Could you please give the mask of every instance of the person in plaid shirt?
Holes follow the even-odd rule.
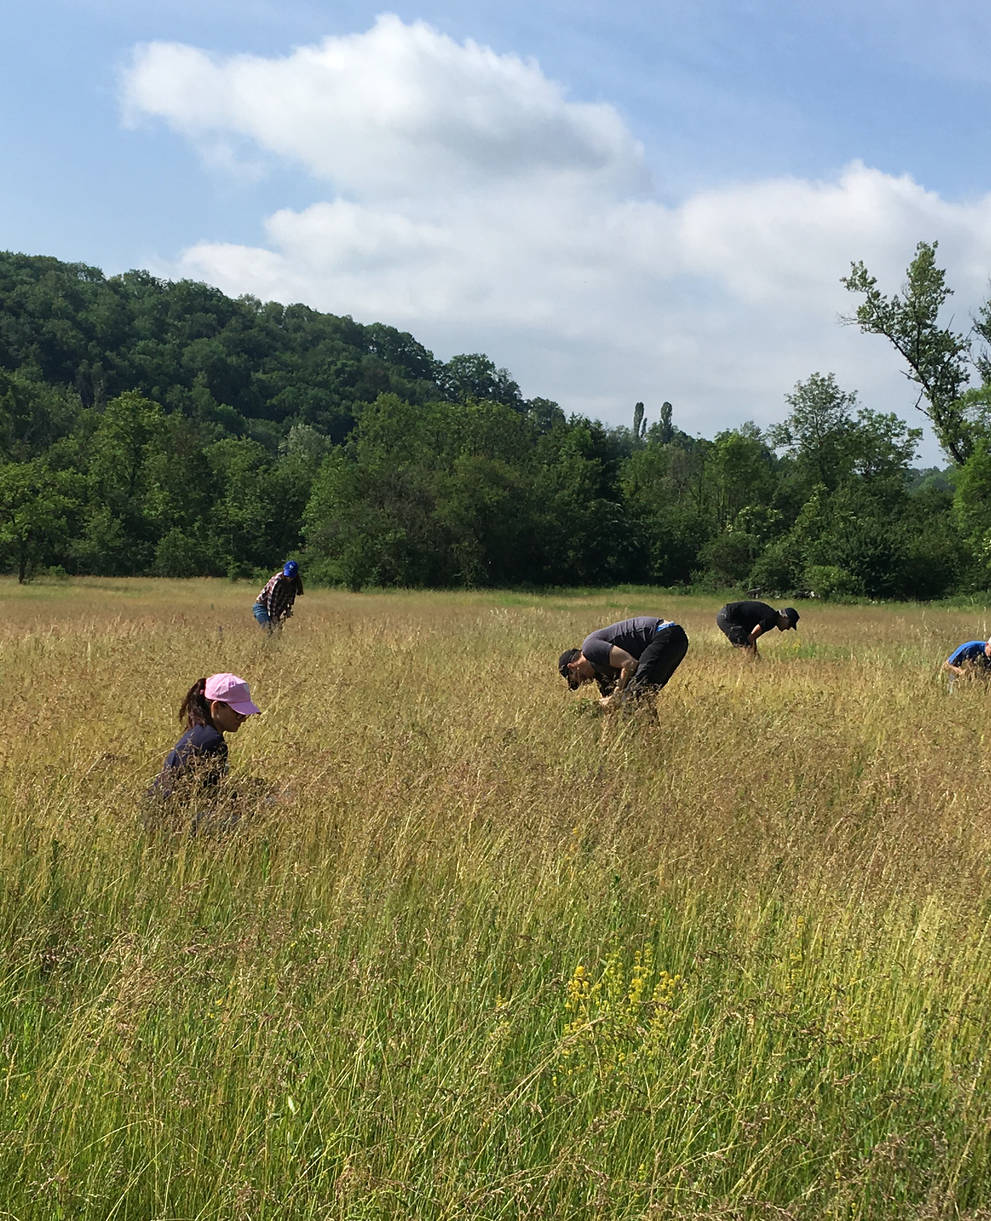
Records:
[[[273,575],[258,595],[253,607],[253,615],[259,625],[271,632],[277,627],[281,629],[285,620],[292,615],[294,601],[297,595],[302,595],[304,591],[297,563],[293,560],[289,560],[280,572]]]

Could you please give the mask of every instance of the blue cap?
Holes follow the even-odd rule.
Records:
[[[295,578],[298,574],[298,564],[293,560],[289,560],[284,566],[283,571],[283,575],[288,578]]]

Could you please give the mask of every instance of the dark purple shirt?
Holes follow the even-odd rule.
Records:
[[[213,726],[197,725],[187,730],[167,756],[162,771],[154,783],[152,791],[158,795],[167,798],[202,786],[215,787],[226,774],[228,766],[228,748],[224,737]]]
[[[658,626],[666,621],[656,617],[645,617],[641,616],[621,621],[593,632],[586,638],[581,647],[582,654],[598,669],[615,672],[615,668],[610,665],[609,658],[612,647],[618,647],[638,659],[653,640]]]

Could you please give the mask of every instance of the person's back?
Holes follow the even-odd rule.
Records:
[[[155,794],[166,799],[188,799],[197,790],[216,788],[227,773],[229,750],[223,735],[212,725],[197,724],[188,728],[166,757],[162,770],[152,786]]]
[[[756,600],[742,600],[726,604],[722,612],[726,622],[746,628],[748,632],[759,623],[766,631],[778,625],[778,611],[767,603]]]
[[[639,658],[647,647],[654,641],[658,625],[663,621],[656,617],[638,616],[614,623],[590,633],[585,639],[581,647],[581,652],[598,669],[609,669],[609,653],[612,646],[621,648],[635,658]]]
[[[744,600],[725,604],[716,615],[716,624],[734,647],[748,650],[756,658],[758,637],[776,627],[780,631],[795,630],[800,616],[794,608],[788,607],[779,611],[762,601]]]
[[[957,647],[944,663],[944,669],[950,672],[950,684],[961,678],[991,678],[991,640],[971,640]]]

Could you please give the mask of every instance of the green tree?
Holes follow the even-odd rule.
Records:
[[[507,585],[530,579],[534,571],[533,514],[530,484],[522,471],[504,460],[477,453],[463,452],[456,457],[446,478],[441,482],[435,510],[437,521],[445,533],[453,564],[451,579],[463,586]]]
[[[820,484],[832,492],[852,477],[868,479],[896,475],[907,476],[908,463],[914,458],[922,433],[921,429],[911,428],[894,413],[882,413],[858,406],[856,392],[841,390],[833,374],[814,373],[804,382],[799,382],[786,400],[792,410],[786,420],[768,430],[768,438],[792,460],[795,474],[807,489]]]
[[[552,583],[602,585],[625,578],[640,566],[641,545],[636,522],[630,519],[619,481],[620,463],[614,437],[596,422],[575,416],[565,425],[557,426],[539,439],[534,456],[533,486],[533,544],[536,554],[533,578]]]
[[[161,407],[133,391],[113,399],[102,412],[91,409],[87,422],[89,431],[83,454],[87,495],[80,529],[71,543],[71,553],[76,565],[85,572],[127,574],[145,571],[152,559],[157,534],[148,512],[149,470],[152,457],[165,451],[166,431]]]
[[[439,369],[438,378],[442,393],[453,402],[465,402],[471,400],[497,402],[521,411],[526,409],[518,386],[505,368],[497,368],[491,360],[482,354],[475,353],[454,356]]]
[[[209,542],[198,525],[188,531],[178,527],[172,527],[161,536],[155,546],[153,569],[155,575],[176,578],[184,578],[217,573]]]
[[[539,396],[526,401],[526,413],[527,417],[541,433],[551,432],[552,428],[565,424],[565,415],[558,403]]]
[[[160,576],[183,577],[199,575],[223,575],[227,567],[213,554],[209,527],[215,491],[212,469],[204,451],[213,438],[209,429],[198,421],[174,412],[164,417],[158,444],[149,449],[143,474],[143,510],[154,544],[152,570]]]
[[[866,480],[897,476],[907,481],[909,463],[915,458],[922,435],[922,429],[909,427],[902,419],[893,413],[880,413],[867,408],[860,408],[849,429],[848,450],[852,473]]]
[[[70,431],[74,423],[77,409],[65,390],[29,378],[21,372],[7,372],[0,368],[0,460],[25,461],[43,455],[48,448]]]
[[[376,557],[369,543],[380,536],[379,508],[366,500],[362,477],[357,464],[349,458],[343,447],[335,447],[324,459],[312,483],[307,504],[304,510],[302,527],[307,553],[307,568],[317,579],[343,584],[354,590],[376,583],[377,571]]]
[[[856,405],[856,392],[842,391],[833,374],[812,373],[805,382],[798,382],[792,392],[784,397],[791,409],[786,421],[768,429],[768,437],[775,448],[784,449],[810,487],[820,484],[829,490],[834,490],[850,470],[851,409]]]
[[[438,496],[459,448],[459,408],[447,403],[420,407],[385,394],[362,410],[355,432],[346,446],[333,450],[316,475],[303,517],[309,562],[355,589],[370,584],[419,586],[451,584],[455,565],[451,557],[449,530],[438,514]]]
[[[714,512],[718,526],[724,528],[737,520],[741,512],[749,506],[760,506],[770,503],[777,485],[776,459],[758,427],[750,421],[738,429],[722,431],[715,437],[709,460]]]
[[[632,533],[640,548],[643,578],[663,584],[687,582],[698,568],[700,551],[716,532],[708,465],[712,444],[694,444],[688,449],[677,440],[667,444],[660,442],[655,431],[650,430],[647,445],[633,453],[623,466],[621,478],[623,501],[633,528]]]
[[[957,465],[963,465],[974,448],[976,417],[982,417],[983,398],[963,395],[970,377],[972,361],[968,337],[940,324],[940,314],[952,291],[946,286],[945,271],[935,265],[937,243],[919,242],[901,293],[885,297],[862,262],[852,263],[850,275],[840,281],[851,292],[864,298],[849,322],[855,322],[866,333],[880,335],[888,339],[907,364],[906,377],[918,387],[916,405],[931,422],[939,442]]]
[[[674,440],[675,431],[672,420],[673,414],[673,405],[668,401],[663,401],[659,415],[657,440],[663,444],[667,444]]]
[[[634,411],[632,432],[634,445],[638,445],[643,441],[646,431],[646,424],[644,418],[645,407],[643,401],[638,401],[635,405]]]
[[[972,582],[987,588],[991,581],[991,443],[983,438],[976,443],[972,452],[957,474],[953,505],[953,516],[970,558],[969,566]]]
[[[229,576],[249,576],[256,568],[268,568],[282,559],[283,547],[274,527],[278,520],[278,508],[271,493],[270,462],[264,447],[257,442],[244,438],[224,438],[207,447],[205,455],[209,468],[209,486],[212,491],[208,521],[212,553]]]
[[[52,470],[43,459],[37,458],[27,462],[0,463],[0,554],[5,565],[16,568],[19,583],[24,583],[38,565],[57,563],[69,531],[69,520],[78,508],[78,488],[71,472]]]

